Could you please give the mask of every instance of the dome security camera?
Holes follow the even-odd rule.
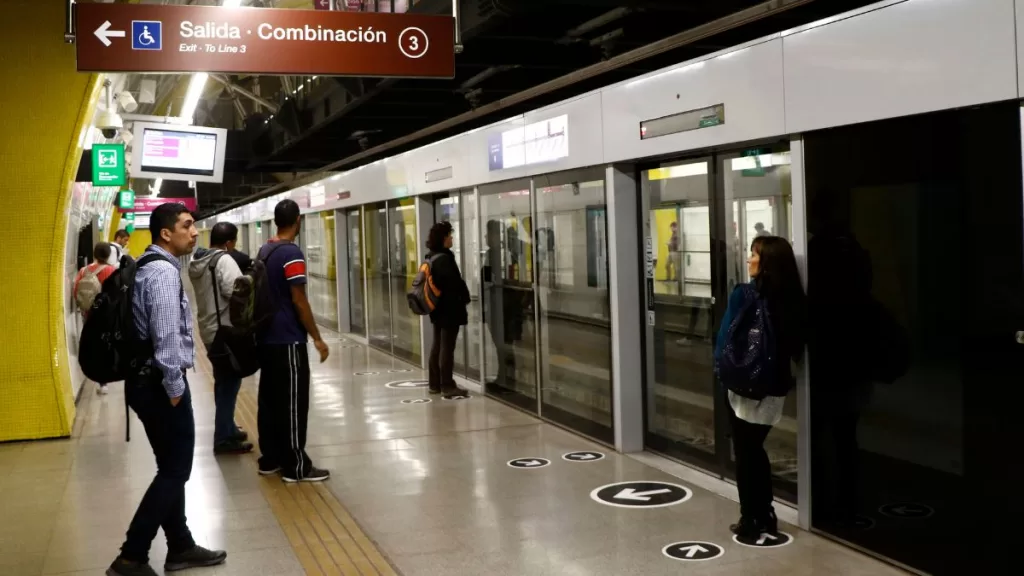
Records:
[[[123,128],[123,119],[117,114],[110,110],[103,110],[100,114],[97,120],[96,127],[101,130],[103,137],[107,139],[112,139],[116,137],[120,129]]]

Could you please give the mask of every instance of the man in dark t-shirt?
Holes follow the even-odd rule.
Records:
[[[294,242],[300,230],[300,209],[293,200],[283,200],[275,207],[275,220],[279,234],[260,249],[258,258],[265,263],[269,285],[276,313],[267,331],[261,335],[261,371],[258,400],[258,422],[260,451],[259,472],[263,476],[280,472],[284,482],[314,482],[326,480],[330,472],[314,467],[305,450],[308,420],[310,373],[307,339],[311,334],[322,364],[328,357],[328,347],[323,341],[314,320],[306,293],[306,263],[302,251]]]

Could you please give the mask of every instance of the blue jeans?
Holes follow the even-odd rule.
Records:
[[[145,494],[129,527],[121,554],[123,559],[146,563],[151,543],[160,528],[164,530],[169,553],[178,553],[191,549],[195,544],[186,521],[185,486],[192,469],[195,434],[194,417],[190,391],[188,387],[177,406],[172,406],[163,386],[159,372],[151,372],[130,378],[125,383],[126,401],[142,422],[157,463],[157,474]]]
[[[241,378],[219,374],[215,374],[214,394],[215,398],[215,421],[214,446],[232,440],[239,432],[234,420],[237,398],[241,384]]]

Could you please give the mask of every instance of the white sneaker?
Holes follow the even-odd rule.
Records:
[[[99,395],[107,395],[108,393],[108,389],[106,385],[99,385],[98,387],[98,391],[97,391]]]

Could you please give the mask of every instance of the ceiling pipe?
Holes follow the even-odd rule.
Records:
[[[269,110],[273,113],[278,113],[278,106],[246,89],[239,86],[233,83],[229,80],[219,75],[213,74],[210,78],[226,87],[230,92],[244,96]]]
[[[687,30],[541,84],[404,136],[336,161],[285,184],[279,184],[239,202],[227,205],[209,215],[217,214],[266,197],[300,187],[319,180],[323,174],[336,171],[401,146],[416,142],[424,138],[543,95],[684,46],[692,44],[721,33],[741,27],[810,3],[815,0],[767,0],[756,5]]]

